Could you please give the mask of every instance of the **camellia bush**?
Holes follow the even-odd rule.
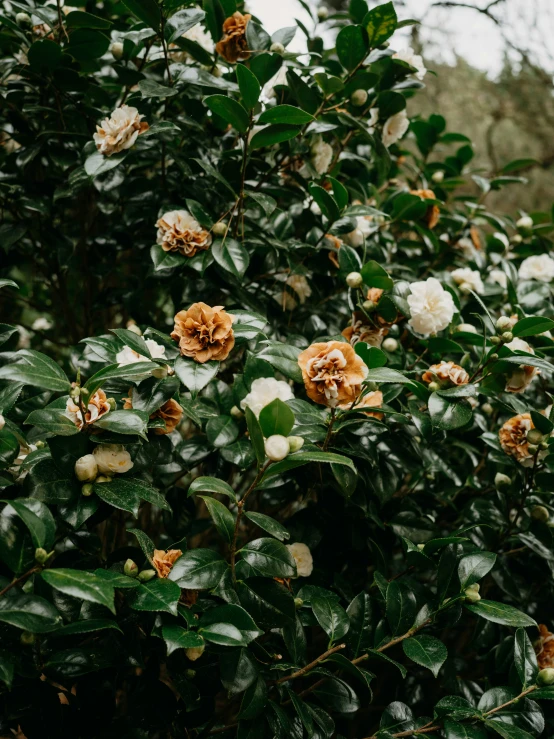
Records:
[[[410,102],[430,72],[396,32],[413,21],[398,18],[394,5],[352,0],[348,13],[315,12],[310,29],[297,22],[270,35],[239,1],[204,0],[202,8],[186,0],[109,0],[78,7],[4,0],[0,36],[2,66],[1,167],[0,488],[0,733],[8,738],[311,739],[437,736],[447,739],[525,739],[554,736],[554,613],[552,341],[552,214],[494,214],[487,209],[488,192],[521,185],[522,159],[489,176],[472,168],[472,144],[436,113],[426,120],[410,115]]]

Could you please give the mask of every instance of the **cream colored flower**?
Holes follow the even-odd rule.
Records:
[[[175,550],[171,549],[166,551],[162,550],[154,549],[152,559],[152,563],[160,578],[167,578],[176,560],[182,555],[182,551],[179,549]]]
[[[127,346],[124,346],[116,355],[116,360],[120,367],[143,361],[149,361],[149,358],[140,354]],[[146,339],[145,342],[150,352],[153,359],[162,358],[166,358],[165,347],[151,339]]]
[[[360,341],[379,348],[388,333],[388,327],[378,328],[374,325],[369,323],[367,319],[363,313],[356,311],[352,314],[351,325],[347,327],[341,332],[343,337],[353,346]],[[378,302],[376,299],[374,302]]]
[[[503,289],[507,289],[507,274],[503,270],[499,269],[491,269],[487,276],[486,281],[491,283],[495,283],[502,287]]]
[[[147,123],[140,120],[144,117],[137,109],[124,104],[113,111],[110,118],[105,118],[97,128],[97,132],[93,136],[98,151],[108,157],[114,154],[130,148],[134,145],[138,135],[146,131],[149,127]]]
[[[282,435],[276,434],[266,438],[264,446],[265,452],[269,460],[276,462],[283,460],[289,453],[290,449],[288,439]]]
[[[84,416],[80,405],[75,402],[70,396],[66,402],[66,410],[64,415],[74,422],[75,426],[80,430],[86,425],[92,424],[110,411],[110,405],[107,400],[105,392],[99,388],[89,399]]]
[[[253,380],[250,391],[241,402],[240,405],[243,410],[248,406],[258,418],[262,409],[277,398],[284,402],[288,400],[294,399],[294,395],[288,383],[271,377],[264,377]]]
[[[522,261],[519,270],[519,278],[523,280],[535,280],[543,282],[551,282],[554,278],[554,260],[547,254],[541,254],[528,257]]]
[[[459,287],[462,292],[466,292],[473,291],[478,294],[484,294],[484,285],[479,272],[468,268],[457,268],[450,273],[453,280]]]
[[[343,236],[345,242],[354,248],[358,248],[364,244],[365,240],[372,232],[372,227],[370,219],[366,216],[358,216],[355,218],[356,222],[356,227],[353,231],[348,233]]]
[[[182,37],[198,44],[206,51],[210,54],[213,54],[215,49],[214,43],[209,33],[205,29],[202,24],[198,23],[183,34]]]
[[[403,137],[409,128],[410,122],[405,109],[388,118],[383,127],[382,138],[383,144],[387,149]]]
[[[471,238],[467,237],[461,237],[456,243],[454,247],[462,251],[463,255],[467,260],[471,260],[475,257],[476,251],[475,247]]]
[[[290,553],[296,562],[297,572],[297,577],[308,577],[312,574],[313,568],[313,560],[311,552],[309,548],[306,544],[299,542],[286,545]]]
[[[93,455],[97,463],[99,473],[109,475],[122,474],[130,470],[134,464],[129,453],[122,445],[112,444],[98,444],[93,451]]]
[[[429,383],[434,382],[446,383],[450,385],[457,386],[469,383],[469,374],[460,366],[451,361],[442,361],[438,364],[432,365],[422,376],[422,381]]]
[[[227,358],[235,343],[234,334],[232,328],[233,316],[227,313],[222,306],[211,307],[201,301],[193,304],[188,310],[177,313],[175,317],[175,325],[171,337],[179,343],[180,354],[192,358],[197,362],[202,363],[212,360],[222,361]]]
[[[533,465],[533,455],[529,450],[529,444],[527,440],[527,432],[535,428],[530,413],[523,413],[513,417],[504,423],[499,432],[499,440],[502,448],[505,453],[515,458],[521,464],[526,467]]]
[[[53,323],[44,317],[38,317],[33,323],[31,327],[33,331],[48,331],[53,327]]]
[[[541,372],[537,368],[529,365],[523,364],[516,368],[508,375],[505,389],[507,392],[516,393],[524,392],[534,378]],[[505,346],[515,352],[519,351],[523,351],[529,354],[534,354],[533,348],[525,341],[516,336],[512,341],[506,344]]]
[[[313,142],[310,148],[310,160],[317,174],[321,175],[327,172],[331,164],[333,157],[333,150],[332,146],[323,140],[321,136],[318,136]]]
[[[157,237],[157,242],[165,252],[177,252],[187,257],[192,257],[200,250],[208,249],[213,240],[210,232],[203,228],[193,216],[187,210],[175,210],[164,213],[155,224],[158,228]]]
[[[77,479],[82,482],[91,482],[96,479],[98,472],[98,467],[97,462],[93,454],[88,454],[77,459],[74,469]]]
[[[312,292],[311,288],[305,276],[300,274],[290,274],[286,280],[286,284],[294,290],[298,297],[301,304],[305,303],[307,299],[311,296]]]
[[[477,334],[478,332],[477,328],[474,325],[466,323],[461,323],[455,327],[455,331],[458,332],[474,333]]]
[[[431,277],[424,281],[415,282],[410,285],[410,295],[408,295],[407,300],[411,313],[411,317],[409,323],[417,333],[426,336],[433,334],[446,328],[452,320],[455,310],[454,302],[450,293],[445,290],[436,278]]]
[[[301,369],[307,394],[314,402],[331,407],[336,407],[341,404],[352,402],[361,393],[361,384],[367,376],[368,372],[367,366],[355,352],[351,345],[343,342],[331,341],[322,343],[315,343],[310,346],[299,355],[298,362]]]
[[[395,53],[392,58],[402,60],[418,71],[414,74],[419,80],[423,80],[427,72],[427,70],[423,63],[422,57],[416,54],[410,46]]]

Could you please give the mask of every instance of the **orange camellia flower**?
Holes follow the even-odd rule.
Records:
[[[550,668],[554,668],[554,635],[543,623],[538,625],[540,637],[535,644],[535,650],[539,669]]]
[[[197,220],[186,210],[173,210],[163,214],[156,223],[158,229],[157,236],[157,242],[165,252],[177,252],[187,257],[193,257],[198,251],[208,249],[212,242],[211,234],[199,224]]]
[[[463,385],[468,383],[469,379],[468,373],[460,366],[450,361],[448,362],[442,361],[438,364],[432,365],[422,376],[422,380],[427,383],[436,382],[447,382],[453,385]]]
[[[183,414],[183,410],[179,403],[171,397],[158,409],[151,414],[149,418],[153,420],[160,417],[165,423],[165,427],[153,428],[154,433],[158,435],[165,435],[173,432],[180,422]],[[129,391],[129,397],[124,399],[124,410],[132,409],[132,387]]]
[[[242,14],[237,11],[223,22],[223,30],[224,34],[222,38],[216,45],[216,52],[229,62],[235,63],[239,60],[245,60],[249,58],[250,54],[246,39],[246,28],[248,23],[251,18],[250,14]]]
[[[167,578],[175,562],[182,554],[182,550],[167,550],[167,551],[155,549],[152,558],[152,563],[160,578]]]
[[[368,416],[381,420],[384,416],[384,414],[379,412],[368,410],[366,409],[379,408],[383,405],[383,395],[381,391],[372,391],[363,396],[356,404],[353,409],[354,410],[363,412]],[[344,410],[349,410],[351,406],[351,402],[350,404],[342,404],[338,406],[339,409]]]
[[[110,406],[104,391],[99,388],[88,401],[84,415],[80,406],[70,396],[66,403],[66,410],[64,415],[71,419],[77,428],[81,430],[84,425],[92,424],[110,411]]]
[[[349,404],[361,393],[361,384],[367,376],[368,372],[367,366],[355,352],[351,345],[344,342],[330,341],[312,344],[298,356],[298,363],[301,369],[307,394],[314,402],[334,408],[342,404]]]
[[[347,327],[341,332],[343,337],[353,346],[359,341],[364,342],[371,346],[380,347],[384,338],[388,333],[388,328],[378,328],[368,322],[363,313],[355,311],[352,316],[351,325]]]
[[[438,223],[440,215],[440,211],[438,206],[432,203],[427,210],[425,217],[426,223],[429,229],[433,229]],[[432,190],[424,189],[419,190],[410,190],[410,194],[418,196],[425,199],[435,199],[435,194]]]
[[[193,304],[188,310],[183,310],[176,314],[174,330],[170,336],[179,343],[180,353],[200,363],[204,363],[211,360],[221,361],[227,358],[235,343],[232,327],[233,316],[227,313],[222,306],[211,307],[201,301]]]
[[[524,466],[532,466],[533,456],[529,450],[529,444],[526,437],[528,432],[535,428],[530,413],[523,413],[513,417],[504,423],[499,432],[499,438],[502,449],[507,454],[513,457]]]

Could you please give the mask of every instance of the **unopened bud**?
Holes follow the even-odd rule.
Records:
[[[481,595],[475,590],[471,588],[468,588],[464,591],[465,595],[465,601],[471,603],[475,603],[481,600]]]
[[[81,392],[81,388],[77,385],[71,389],[69,394],[70,396],[73,400],[77,400],[80,396]]]
[[[496,322],[496,329],[500,332],[506,331],[512,328],[512,319],[507,316],[501,316]]]
[[[362,275],[358,272],[352,272],[347,275],[346,280],[347,285],[351,288],[355,289],[361,287],[363,283],[363,279]]]
[[[223,236],[226,234],[228,227],[226,221],[219,221],[213,225],[212,230],[213,234],[217,236]]]
[[[81,489],[81,494],[85,497],[89,497],[93,494],[94,490],[93,489],[93,485],[90,483],[86,483],[88,484],[83,485]]]
[[[487,415],[491,415],[493,412],[493,406],[489,403],[483,403],[481,407],[482,412],[486,414]]]
[[[276,434],[269,437],[265,440],[265,453],[270,460],[275,462],[283,460],[289,453],[289,443],[287,437]]]
[[[423,551],[425,547],[425,544],[423,543],[418,543],[417,546],[418,550]]]
[[[367,312],[371,312],[372,311],[376,308],[376,304],[374,301],[370,300],[365,300],[362,305],[363,309]]]
[[[299,436],[288,436],[287,439],[289,446],[289,451],[292,453],[300,450],[304,444],[304,438]]]
[[[107,402],[110,407],[111,412],[112,411],[116,410],[117,406],[115,399],[112,397],[108,398],[107,397]]]
[[[98,472],[98,467],[96,459],[93,454],[88,454],[79,458],[75,463],[74,469],[77,479],[82,482],[91,482],[96,479]]]
[[[24,12],[20,12],[16,14],[15,19],[17,24],[21,27],[23,27],[31,24],[31,17],[26,13]]]
[[[119,41],[116,41],[111,44],[110,50],[115,60],[121,60],[123,56],[124,51],[124,47],[123,43]]]
[[[36,445],[37,450],[42,449],[46,447],[46,443],[42,440],[39,440],[35,442],[35,447]]]
[[[86,388],[82,387],[80,393],[84,403],[86,404],[90,396],[90,391]]]
[[[157,368],[152,371],[151,375],[157,379],[164,379],[168,374],[168,366],[166,365],[159,365]]]
[[[187,657],[190,661],[195,661],[201,657],[204,652],[205,648],[205,644],[200,645],[202,646],[188,648],[184,651]]]
[[[20,636],[20,643],[25,646],[29,646],[34,644],[36,637],[32,632],[27,631],[23,631]]]
[[[494,479],[494,484],[497,489],[501,489],[506,488],[511,485],[512,481],[510,477],[503,473],[497,472]]]
[[[498,336],[494,336],[494,335],[490,337],[490,342],[495,345],[497,345],[501,343],[501,338]]]
[[[435,381],[431,381],[433,382],[430,382],[428,387],[431,392],[435,392],[441,389],[439,388],[441,387],[439,383]]]
[[[444,179],[444,171],[440,170],[436,170],[432,175],[432,181],[438,184],[442,183]]]
[[[512,236],[511,240],[512,244],[518,245],[522,243],[523,240],[521,235],[520,234],[516,234]]]
[[[549,449],[549,446],[548,441],[544,440],[539,443],[539,448],[541,451],[545,451]]]
[[[317,9],[317,15],[318,19],[322,21],[327,19],[329,15],[329,11],[327,7],[323,6],[319,6]]]
[[[281,54],[285,53],[285,48],[283,44],[279,42],[275,42],[273,43],[272,43],[269,50],[274,53]]]
[[[531,217],[527,216],[523,216],[516,222],[516,226],[519,231],[524,235],[529,235],[532,233],[533,225],[533,221]]]
[[[156,570],[152,569],[147,569],[149,570],[144,570],[139,573],[138,576],[138,580],[141,582],[147,582],[151,580],[155,577],[156,577]]]
[[[353,106],[360,107],[365,105],[368,99],[368,94],[366,90],[362,89],[358,89],[353,91],[350,97],[350,100]]]
[[[392,353],[397,350],[399,345],[397,340],[389,337],[383,340],[382,346],[383,350]]]
[[[533,455],[536,454],[539,450],[539,449],[538,445],[528,443],[527,448],[528,446],[528,452]]]
[[[501,338],[503,342],[508,343],[512,341],[513,339],[513,334],[511,331],[507,331],[502,333]]]
[[[549,522],[550,514],[548,510],[545,506],[537,505],[532,508],[531,513],[532,518],[540,522],[545,523]]]
[[[233,406],[230,411],[231,416],[237,419],[241,418],[244,414],[242,410],[238,407],[237,406]]]
[[[124,573],[128,576],[134,578],[139,574],[138,565],[130,558],[125,561],[124,567]]]
[[[223,69],[218,65],[217,65],[212,68],[209,68],[209,70],[214,77],[218,78],[222,77],[223,73]]]
[[[294,599],[294,604],[296,609],[300,609],[303,606],[304,602],[302,598],[297,597],[295,598]]]
[[[51,553],[47,552],[44,548],[40,547],[35,550],[34,559],[39,564],[44,564],[48,559],[51,555]]]
[[[542,685],[550,685],[554,684],[554,668],[544,668],[539,671],[537,678],[537,684]]]
[[[499,355],[497,353],[493,353],[489,356],[489,360],[492,362],[493,362],[497,361],[499,359]]]
[[[0,416],[0,431],[4,428],[5,424],[5,419],[3,415],[1,413]]]
[[[539,444],[544,438],[542,433],[537,429],[532,429],[527,432],[526,438],[528,442],[532,444]]]
[[[95,482],[98,483],[107,483],[111,482],[112,478],[109,476],[105,475],[101,475],[96,478]]]

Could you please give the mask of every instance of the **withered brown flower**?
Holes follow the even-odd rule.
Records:
[[[167,578],[175,562],[182,554],[182,550],[159,550],[155,549],[152,558],[152,563],[160,578]]]
[[[361,393],[361,384],[366,377],[369,370],[362,360],[355,352],[351,345],[345,342],[329,341],[311,345],[299,355],[298,361],[302,374],[307,394],[314,402],[331,407],[336,407],[342,404],[350,403]]]
[[[384,417],[384,414],[379,412],[369,410],[367,409],[380,408],[383,404],[383,396],[382,392],[377,390],[378,391],[372,391],[363,396],[356,404],[353,410],[365,412],[367,416],[373,417],[380,420]],[[342,404],[338,406],[339,409],[344,410],[350,410],[351,403],[347,404]]]
[[[104,391],[99,389],[89,398],[84,415],[80,406],[71,397],[67,398],[65,415],[70,418],[79,430],[85,425],[92,424],[110,411],[110,406]]]
[[[173,432],[180,422],[183,414],[183,410],[179,403],[171,397],[158,409],[151,414],[149,418],[153,420],[160,417],[165,423],[165,427],[153,428],[154,433],[158,435],[164,435]],[[132,409],[132,387],[129,391],[129,397],[124,398],[124,410]]]
[[[247,43],[246,36],[246,31],[247,25],[251,18],[251,14],[242,14],[237,11],[223,22],[223,37],[216,45],[216,52],[230,63],[235,63],[240,60],[245,60],[249,58],[250,54]]]
[[[448,362],[442,361],[440,363],[430,366],[428,370],[422,374],[422,381],[429,383],[438,381],[441,382],[447,382],[453,385],[463,385],[469,383],[469,374],[460,366],[451,361]]]
[[[433,229],[438,223],[440,215],[440,210],[438,206],[432,203],[427,210],[424,219],[429,229]],[[436,199],[435,193],[431,190],[427,189],[420,189],[418,190],[410,190],[410,194],[418,196],[424,199]]]
[[[232,327],[233,317],[221,306],[211,307],[201,301],[193,304],[187,311],[183,310],[176,314],[174,330],[170,336],[179,343],[180,353],[200,363],[204,363],[211,360],[221,361],[227,358],[235,343]]]
[[[554,667],[554,634],[543,624],[539,624],[539,640],[534,644],[539,669],[552,668]]]
[[[352,316],[351,325],[347,327],[341,332],[343,337],[353,346],[360,341],[364,342],[371,346],[380,347],[384,338],[389,333],[388,328],[379,328],[369,323],[363,313],[355,311]]]

